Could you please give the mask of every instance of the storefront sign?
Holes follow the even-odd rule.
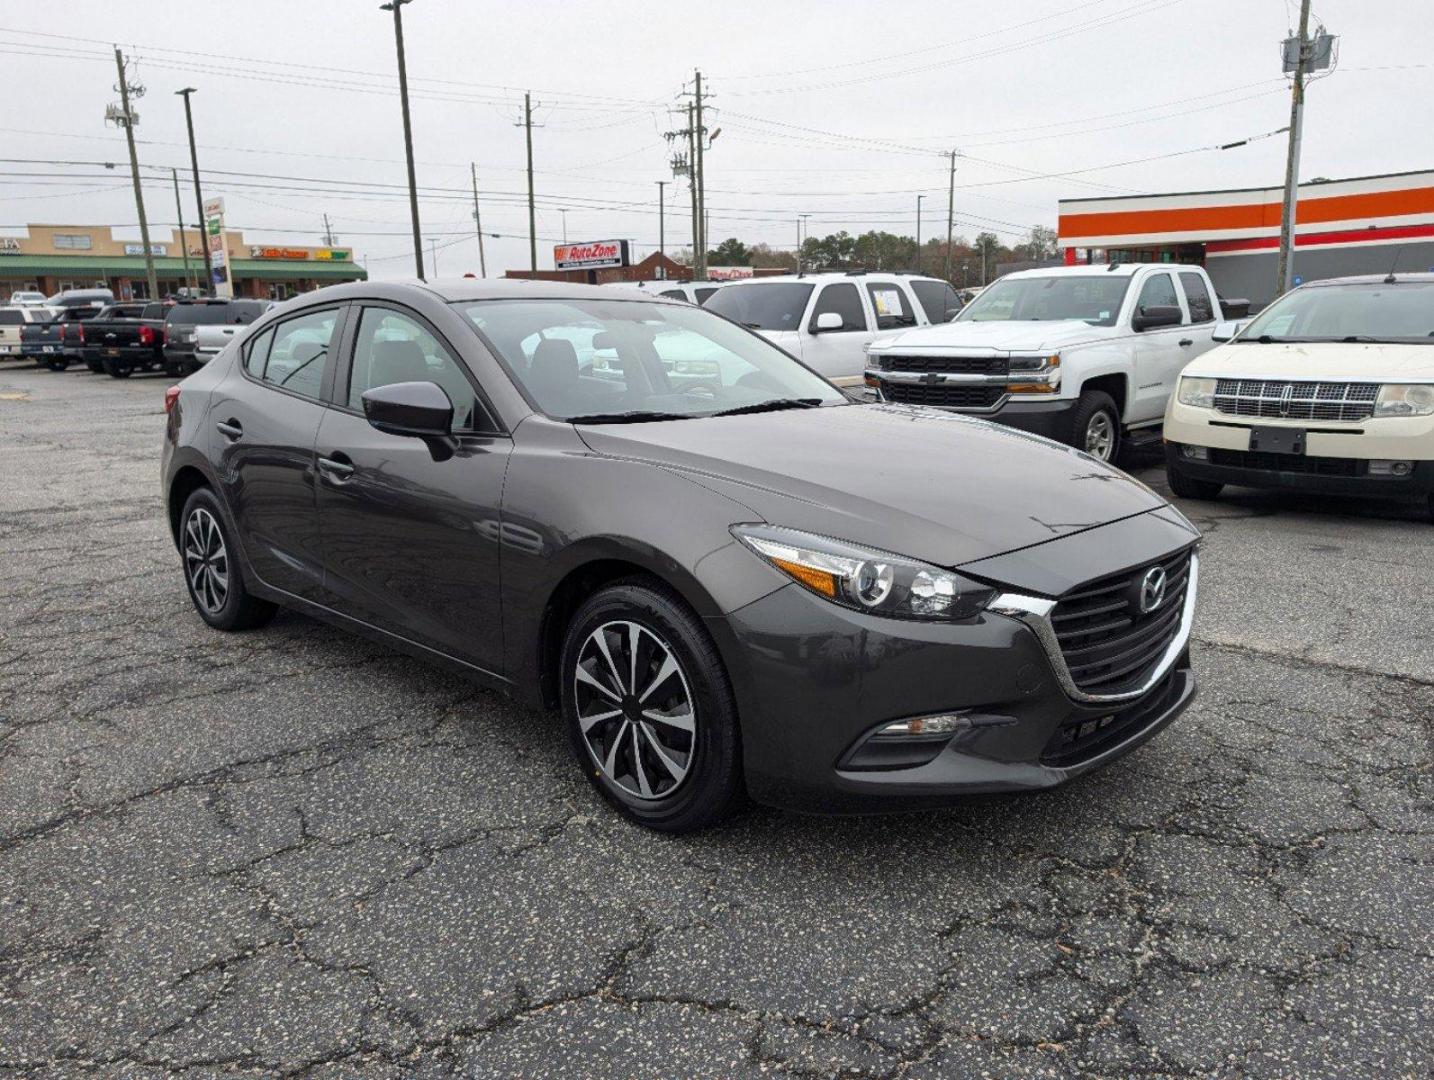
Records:
[[[753,267],[733,266],[708,266],[707,271],[707,278],[712,281],[727,281],[747,279],[754,277]]]
[[[144,254],[144,244],[126,243],[123,248],[124,254],[128,256]],[[150,244],[150,254],[154,256],[167,256],[167,245],[161,244]]]
[[[203,208],[206,221],[206,229],[214,276],[215,295],[225,298],[234,296],[232,275],[227,259],[224,231],[224,203],[222,198],[214,198],[205,201]]]
[[[350,252],[347,250],[322,248],[315,250],[312,257],[318,260],[335,261],[350,261]]]
[[[304,260],[309,258],[309,253],[307,249],[272,247],[254,245],[249,248],[250,257],[256,259],[283,259]]]
[[[556,245],[554,249],[554,260],[556,268],[560,270],[624,267],[629,265],[629,246],[627,240],[615,240]]]
[[[17,238],[4,237],[6,238],[0,238],[0,254],[20,254],[20,244]]]

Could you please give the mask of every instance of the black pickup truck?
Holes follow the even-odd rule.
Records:
[[[79,359],[84,340],[84,326],[92,312],[84,308],[58,309],[52,319],[21,326],[21,354],[54,371],[64,371],[70,363]]]
[[[118,303],[107,307],[85,323],[80,356],[92,371],[106,373],[116,378],[125,378],[135,371],[157,370],[164,367],[165,319],[173,304],[159,301]]]

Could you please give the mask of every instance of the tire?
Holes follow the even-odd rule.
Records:
[[[1173,494],[1180,498],[1207,501],[1215,499],[1223,488],[1224,484],[1220,482],[1195,479],[1186,475],[1171,467],[1167,467],[1167,475],[1169,486]]]
[[[53,357],[46,357],[43,362],[48,369],[53,372],[60,372],[66,370],[69,364],[69,360]]]
[[[128,378],[132,373],[133,369],[129,362],[109,360],[103,362],[103,371],[114,378],[119,379]]]
[[[698,619],[676,593],[658,583],[636,577],[606,587],[589,598],[574,615],[565,633],[560,662],[562,712],[579,765],[606,800],[632,822],[660,831],[679,834],[711,825],[734,811],[744,801],[739,726],[734,694],[715,645]]]
[[[232,556],[236,549],[217,498],[209,488],[198,488],[189,496],[181,513],[179,540],[181,564],[190,598],[201,618],[213,628],[226,631],[240,631],[258,627],[268,622],[278,610],[275,604],[251,595],[245,585],[238,559]]]
[[[166,361],[163,364],[164,371],[167,376],[173,378],[181,376],[183,373],[178,363]]]
[[[1121,443],[1120,417],[1114,399],[1103,391],[1093,390],[1082,393],[1073,414],[1070,445],[1088,453],[1102,461],[1114,464],[1118,456]]]
[[[98,360],[87,360],[86,365],[91,372],[97,374],[101,374],[105,373],[105,368],[103,362]]]

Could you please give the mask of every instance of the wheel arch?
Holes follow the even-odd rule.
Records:
[[[214,490],[215,486],[207,474],[193,464],[185,464],[177,469],[169,482],[166,499],[166,513],[173,541],[178,549],[181,523],[180,518],[185,504],[194,491],[206,486]]]
[[[1125,420],[1127,403],[1129,399],[1128,385],[1128,375],[1118,372],[1110,372],[1085,378],[1078,389],[1081,394],[1092,390],[1105,392],[1115,401],[1117,409],[1117,420],[1123,425]]]

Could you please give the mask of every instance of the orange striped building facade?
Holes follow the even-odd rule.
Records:
[[[1144,196],[1060,200],[1058,238],[1066,262],[1155,261],[1198,263],[1206,267],[1222,296],[1247,298],[1259,306],[1273,299],[1281,215],[1282,188],[1275,187]],[[1393,266],[1408,271],[1434,269],[1434,170],[1336,180],[1316,180],[1298,186],[1293,274],[1298,281],[1363,273],[1385,273]]]

